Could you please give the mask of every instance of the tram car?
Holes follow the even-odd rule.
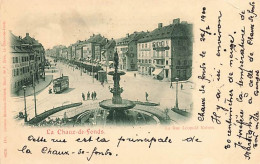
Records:
[[[69,77],[67,76],[63,76],[58,78],[57,78],[53,80],[53,90],[55,94],[60,93],[61,93],[65,90],[69,88]]]

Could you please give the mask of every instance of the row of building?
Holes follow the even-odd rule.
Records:
[[[113,55],[116,50],[119,56],[119,69],[130,71],[138,71],[140,74],[153,76],[159,79],[164,79],[170,81],[174,81],[177,77],[180,80],[186,80],[190,78],[192,73],[192,61],[193,43],[192,24],[185,22],[180,22],[180,19],[174,19],[172,23],[166,26],[161,23],[159,23],[157,28],[152,31],[143,32],[135,32],[131,34],[126,34],[126,36],[122,38],[109,40],[100,34],[91,36],[89,39],[83,41],[79,41],[67,47],[63,46],[56,46],[51,49],[46,50],[46,55],[61,59],[94,63],[99,63],[104,66],[108,66],[113,63]]]
[[[40,78],[45,78],[45,69],[44,71],[45,63],[45,52],[44,48],[41,43],[40,43],[29,35],[29,33],[26,33],[26,35],[23,39],[21,36],[17,36],[10,32],[10,53],[12,56],[12,69],[11,88],[11,92],[14,93],[20,90],[24,85],[26,86],[32,84],[37,81],[39,82]]]

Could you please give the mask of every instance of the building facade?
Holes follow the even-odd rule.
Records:
[[[122,38],[116,40],[116,49],[118,53],[119,57],[119,69],[123,70],[132,71],[136,71],[137,69],[137,41],[141,38],[147,34],[148,33],[141,31],[143,32],[135,32],[132,34],[131,35],[127,34],[126,37]]]
[[[22,37],[15,36],[14,34],[10,32],[10,42],[11,40],[10,49],[10,53],[12,56],[12,71],[11,88],[11,92],[14,93],[22,89],[23,86],[30,85],[33,83],[33,80],[38,81],[40,77],[45,78],[45,73],[44,69],[45,65],[45,52],[43,46],[37,41],[29,36],[29,33],[26,33],[26,37],[22,39]]]
[[[167,26],[163,27],[162,23],[158,23],[158,28],[149,33],[142,38],[138,40],[137,50],[138,54],[138,71],[140,74],[153,76],[158,79],[162,80],[163,79],[169,81],[175,81],[177,77],[180,80],[186,80],[190,78],[192,73],[192,36],[192,25],[185,22],[180,23],[180,19],[174,19],[172,24]]]

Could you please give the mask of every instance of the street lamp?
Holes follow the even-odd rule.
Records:
[[[24,121],[27,122],[27,117],[26,104],[26,99],[25,95],[26,91],[26,86],[21,87],[23,88],[24,92],[24,105],[25,105],[24,109],[24,113],[25,117],[24,115]]]
[[[179,109],[178,106],[178,82],[179,78],[176,77],[175,79],[176,81],[176,104],[175,108],[178,109]]]

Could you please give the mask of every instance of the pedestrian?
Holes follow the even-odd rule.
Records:
[[[171,81],[170,89],[171,88],[173,88],[173,85]]]
[[[145,92],[146,101],[148,101],[148,96],[149,96],[147,92]]]
[[[91,94],[92,101],[94,97],[93,91]]]
[[[90,92],[88,90],[87,96],[87,100],[91,99],[90,98]]]
[[[97,99],[97,94],[94,90],[94,99]]]
[[[86,94],[82,93],[82,98],[84,102],[85,100],[85,95]]]
[[[136,77],[136,73],[134,73],[134,77]]]
[[[183,90],[183,84],[181,82],[181,90]]]

